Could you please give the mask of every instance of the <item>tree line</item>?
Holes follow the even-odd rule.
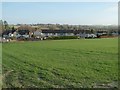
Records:
[[[107,26],[103,25],[76,25],[62,24],[63,25],[59,24],[19,24],[11,26],[7,21],[0,20],[0,33],[3,31],[13,29],[15,29],[14,26],[18,26],[18,28],[16,28],[21,30],[22,29],[29,29],[31,32],[31,30],[35,30],[39,29],[40,30],[44,29],[53,30],[87,30],[85,29],[90,30],[93,32],[93,33],[97,31],[104,31],[105,30],[109,33],[114,32],[118,32],[118,27],[115,25],[107,25],[109,26],[105,25]]]

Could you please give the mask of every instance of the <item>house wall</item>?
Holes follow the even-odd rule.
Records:
[[[42,33],[46,36],[74,36],[74,33]]]

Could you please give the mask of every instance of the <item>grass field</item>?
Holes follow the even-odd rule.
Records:
[[[113,38],[111,39],[90,39],[70,40],[52,40],[48,41],[28,42],[21,42],[7,43],[3,43],[2,47],[3,73],[3,88],[8,87],[38,87],[40,88],[45,87],[49,87],[60,88],[65,87],[69,88],[74,87],[80,88],[79,87],[87,88],[92,87],[117,87],[118,77],[118,40],[117,38]]]

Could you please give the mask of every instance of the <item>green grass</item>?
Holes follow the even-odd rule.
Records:
[[[119,39],[115,38],[113,39],[90,39],[70,40],[52,40],[48,41],[28,42],[21,42],[7,43],[3,43],[2,47],[3,69],[3,87],[41,87],[39,88],[46,87],[53,87],[58,88],[67,87],[78,87],[76,88],[83,87],[88,87],[86,88],[98,86],[100,84],[104,84],[104,85],[112,83],[116,83],[112,86],[117,86],[116,82],[118,81],[118,40]]]
[[[0,43],[0,89],[2,89],[2,43]]]

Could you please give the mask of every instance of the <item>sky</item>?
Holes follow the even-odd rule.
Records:
[[[59,24],[67,24],[92,25],[110,25],[112,24],[117,25],[118,23],[118,3],[116,2],[2,2],[2,19],[8,21],[9,24],[16,24],[20,23],[25,24],[34,24],[41,23],[48,24],[46,23]]]
[[[21,0],[0,0],[3,2],[119,2],[119,0],[23,0],[25,1]]]

